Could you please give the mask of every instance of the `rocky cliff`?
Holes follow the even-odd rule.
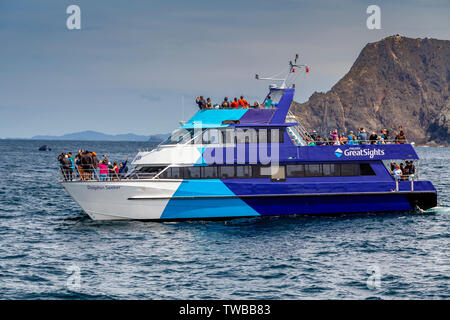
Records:
[[[402,125],[405,130],[408,140],[422,143],[433,142],[450,144],[450,41],[431,39],[412,39],[396,35],[386,38],[378,42],[367,44],[364,48],[348,73],[326,93],[314,93],[307,102],[301,104],[294,101],[291,109],[300,118],[307,129],[311,131],[314,129],[323,134],[334,128],[338,128],[339,132],[352,130],[356,132],[356,128],[361,127],[378,132],[382,127],[392,131]]]

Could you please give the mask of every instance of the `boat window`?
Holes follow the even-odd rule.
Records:
[[[323,176],[340,176],[340,165],[338,164],[322,164],[322,168]]]
[[[252,178],[268,178],[267,170],[267,166],[251,166],[252,174]]]
[[[305,171],[304,167],[306,167],[302,164],[297,164],[295,165],[288,165],[286,166],[287,174],[288,177],[304,177],[305,175]]]
[[[310,177],[332,177],[343,176],[376,175],[374,171],[368,163],[364,163],[360,164],[356,163],[310,163],[308,164],[292,164],[276,166],[258,165],[234,165],[212,166],[184,167],[185,168],[176,167],[172,167],[161,173],[158,178],[167,179],[228,179],[271,178],[272,180],[281,181],[287,178]],[[140,177],[151,177],[165,168],[160,167],[146,167],[137,171]]]
[[[236,178],[250,178],[251,176],[251,170],[250,166],[236,166]]]
[[[233,166],[220,166],[220,177],[223,179],[227,179],[234,178],[235,176],[235,167]]]
[[[375,175],[375,173],[371,166],[367,163],[363,163],[361,164],[360,165],[360,175],[363,176],[371,175]]]
[[[274,181],[285,181],[286,177],[286,173],[285,166],[275,166],[271,167],[271,180]]]
[[[194,129],[178,129],[174,131],[173,131],[169,137],[163,142],[160,144],[163,145],[175,144],[182,143],[180,144],[185,143],[192,139],[194,133]]]
[[[185,167],[183,171],[183,175],[185,179],[197,179],[201,177],[200,167]]]
[[[170,174],[170,178],[177,179],[181,179],[182,177],[182,173],[181,175],[182,168],[177,167],[173,167],[169,170],[171,170]]]
[[[355,176],[359,175],[359,164],[355,164],[351,163],[349,164],[341,164],[341,176]]]
[[[202,178],[207,179],[217,179],[218,177],[218,171],[216,166],[204,166],[206,167],[201,167],[201,174]]]
[[[308,177],[317,177],[322,175],[321,164],[308,164],[306,165],[305,166],[305,176]]]
[[[161,173],[159,176],[160,179],[166,179],[171,177],[170,174],[171,168],[168,168],[168,169]]]

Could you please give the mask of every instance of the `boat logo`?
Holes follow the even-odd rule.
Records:
[[[376,156],[384,156],[385,154],[385,150],[376,148],[373,149],[356,147],[351,147],[353,148],[348,148],[343,151],[339,148],[337,148],[334,152],[335,156],[339,158],[343,155],[347,157],[368,157],[372,159]]]
[[[339,158],[342,156],[343,152],[339,147],[338,149],[336,149],[334,154]]]

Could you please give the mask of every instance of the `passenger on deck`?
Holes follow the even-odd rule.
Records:
[[[397,137],[397,140],[399,144],[405,144],[406,142],[406,138],[405,134],[403,130],[400,130],[400,131]]]
[[[354,142],[351,144],[355,144],[357,139],[356,136],[355,136],[353,131],[350,131],[348,138],[349,142],[350,140],[350,138],[351,136],[351,140]]]
[[[333,145],[338,145],[340,144],[338,134],[337,129],[332,130],[334,131],[330,131],[330,134]]]
[[[237,98],[236,99],[235,97],[233,102],[231,102],[231,109],[237,109],[239,105]]]
[[[398,131],[394,131],[394,142],[395,144],[399,144],[399,133]]]
[[[243,98],[245,97],[241,95],[239,101],[238,100],[239,104],[239,107],[244,109],[248,109],[249,105],[249,103],[247,102],[248,101]]]
[[[77,170],[76,171],[78,172],[80,181],[82,181],[84,177],[84,173],[81,166],[80,153],[78,153],[75,157],[75,166]]]
[[[101,164],[98,165],[98,166],[100,170],[100,181],[105,181],[107,180],[108,172],[108,166],[105,164],[107,163],[104,159]]]
[[[119,177],[119,167],[117,163],[117,161],[114,161],[113,167],[112,170],[112,180],[117,181]]]
[[[97,157],[96,153],[94,152],[92,152],[91,157],[92,155],[93,165],[92,163],[93,169],[93,176],[95,180],[98,180],[97,167],[98,169],[99,159]]]
[[[322,137],[319,135],[317,135],[315,139],[313,140],[315,140],[315,144],[318,145],[324,145],[325,143],[323,141]]]
[[[252,108],[256,109],[260,109],[260,105],[258,101],[255,101],[252,107]]]
[[[221,108],[224,109],[228,109],[230,108],[230,104],[227,97],[225,97],[221,105]]]
[[[393,172],[395,170],[396,164],[395,162],[391,162],[390,165],[390,170]]]
[[[384,130],[384,138],[385,142],[388,142],[390,137],[389,134],[389,130],[385,129]]]
[[[84,179],[92,179],[93,171],[93,161],[91,153],[87,151],[83,151],[83,152],[81,155],[81,161],[82,167],[84,174],[85,174]]]
[[[111,162],[109,162],[107,163],[108,171],[108,180],[112,180],[113,176],[113,166]]]
[[[203,97],[204,96],[201,96],[196,98],[196,102],[200,110],[205,109],[206,107],[206,102]]]
[[[350,145],[354,145],[353,135],[351,133],[348,137],[348,141],[347,144]]]
[[[409,179],[410,181],[414,179],[415,171],[415,167],[413,163],[413,161],[406,161],[406,166],[408,169],[409,175]]]
[[[399,165],[397,164],[395,164],[395,169],[393,170],[394,178],[397,179],[401,179],[402,175],[402,171]]]
[[[367,144],[367,133],[363,127],[362,126],[359,130],[358,136],[357,137],[359,141],[360,144]]]
[[[127,159],[119,164],[119,176],[122,178],[127,174],[128,170],[127,164],[128,160],[128,156]]]
[[[272,107],[272,103],[271,96],[268,96],[264,104],[265,109],[271,109]]]
[[[72,175],[70,173],[70,169],[71,163],[67,155],[63,152],[58,156],[58,160],[60,164],[61,169],[64,180],[71,180]]]
[[[376,131],[372,131],[370,136],[369,137],[370,144],[375,144],[377,143],[377,139],[378,137],[376,133],[374,132]]]
[[[211,101],[211,99],[209,98],[207,98],[206,103],[206,109],[212,109],[213,107]]]

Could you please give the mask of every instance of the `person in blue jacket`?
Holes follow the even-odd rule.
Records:
[[[127,159],[119,164],[119,175],[120,177],[124,177],[127,174],[128,170],[127,164],[128,160],[128,157]]]
[[[75,163],[75,159],[71,152],[70,151],[67,155],[67,157],[70,161],[69,172],[69,180],[72,181],[74,177]]]

